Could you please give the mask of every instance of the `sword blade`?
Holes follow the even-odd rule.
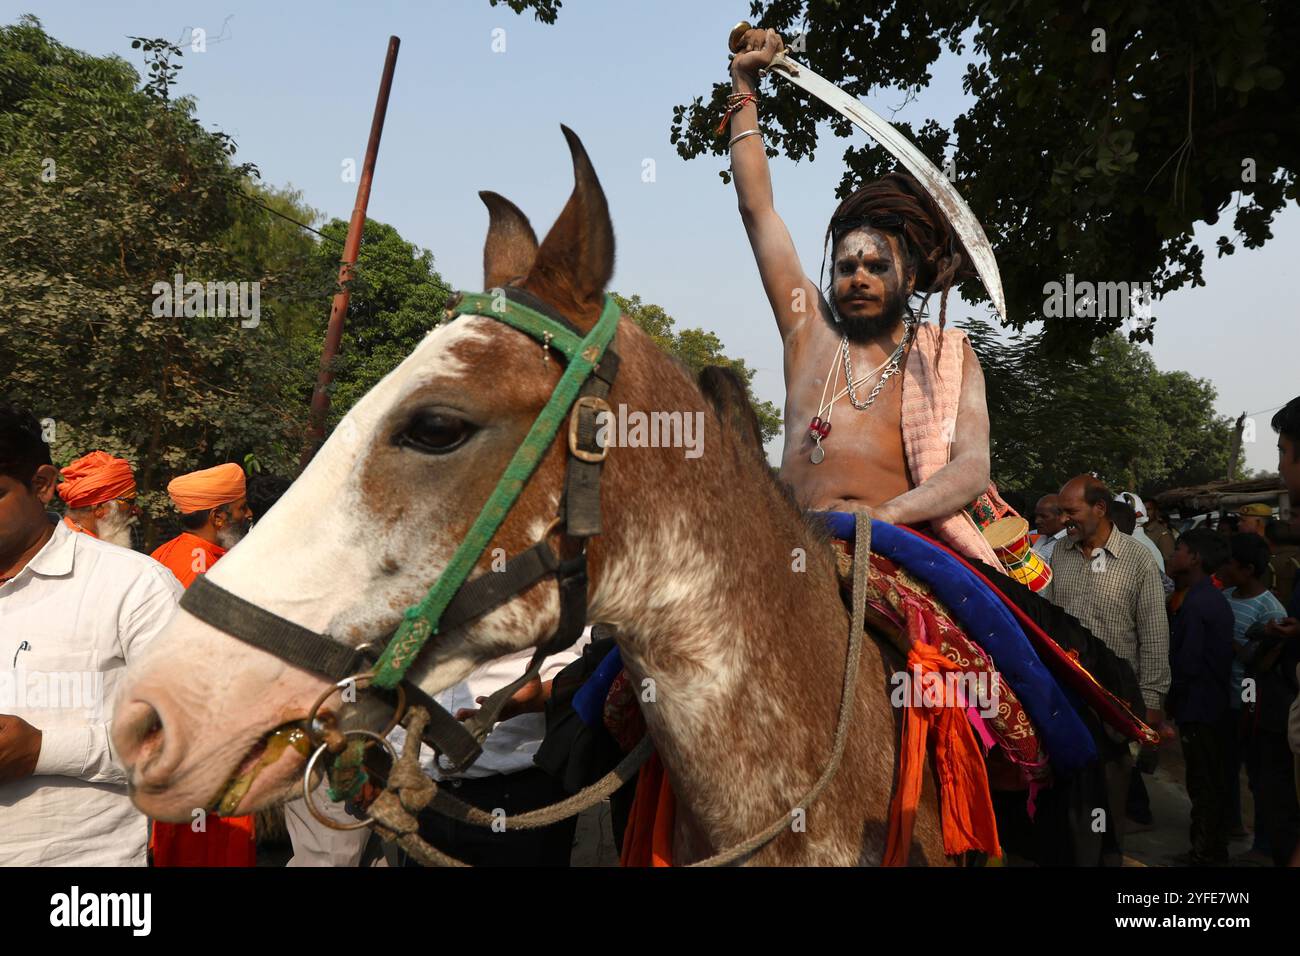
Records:
[[[949,218],[1002,320],[1006,322],[1006,309],[1000,275],[993,250],[980,223],[956,188],[915,145],[889,123],[865,105],[813,71],[779,52],[771,64],[773,72],[822,101],[873,138],[903,165],[923,186]]]

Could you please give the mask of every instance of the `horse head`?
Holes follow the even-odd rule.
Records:
[[[287,621],[353,647],[386,640],[444,571],[558,383],[565,366],[553,350],[488,314],[466,314],[434,328],[413,352],[354,406],[282,499],[209,573],[210,583]],[[293,794],[305,758],[292,748],[267,750],[272,733],[302,721],[333,682],[219,630],[183,608],[129,668],[116,705],[112,740],[130,776],[136,806],[157,819],[184,820],[227,799],[224,812],[246,813]],[[484,252],[484,288],[522,290],[586,335],[600,319],[614,260],[614,236],[605,196],[581,141],[566,127],[576,183],[564,210],[540,246],[524,213],[500,195],[481,193],[491,220]],[[591,609],[602,620],[636,622],[639,595],[667,583],[671,597],[684,598],[708,580],[646,492],[648,484],[672,488],[675,471],[690,465],[677,449],[647,448],[636,456],[611,454],[604,466],[602,533],[587,546]],[[557,630],[562,608],[553,578],[532,584],[484,616],[432,634],[406,677],[430,695],[459,682],[485,661],[543,643]],[[569,452],[567,429],[562,427],[469,575],[492,574],[494,556],[519,554],[550,534],[563,551],[563,529],[555,530]],[[633,408],[677,408],[690,415],[711,407],[690,377],[633,324],[622,321],[615,340],[623,365],[609,398]],[[670,536],[683,550],[676,567],[653,567],[629,542]],[[232,805],[229,787],[239,778],[247,791]],[[724,443],[753,458],[750,444],[726,438]],[[709,440],[719,440],[720,419],[709,415]]]

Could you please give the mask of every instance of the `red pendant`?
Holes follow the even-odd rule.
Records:
[[[820,433],[820,428],[823,423],[819,416],[814,416],[811,420],[809,427],[810,433]]]
[[[817,430],[819,434],[823,439],[827,437],[831,430],[831,422],[825,421],[820,423]]]

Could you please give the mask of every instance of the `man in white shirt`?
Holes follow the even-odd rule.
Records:
[[[1165,559],[1157,544],[1146,534],[1145,529],[1148,519],[1142,499],[1134,493],[1124,492],[1116,496],[1115,501],[1125,501],[1133,507],[1136,520],[1132,537],[1149,550],[1155,559],[1158,566],[1163,576],[1166,569]]]
[[[112,752],[109,733],[114,695],[126,666],[165,625],[174,612],[182,589],[171,573],[148,557],[50,522],[46,512],[58,479],[38,424],[28,411],[0,403],[0,866],[57,865],[92,866],[145,865],[148,839],[148,822],[129,801],[126,778]]]

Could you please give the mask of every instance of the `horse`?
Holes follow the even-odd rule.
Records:
[[[899,742],[899,713],[889,704],[889,678],[898,666],[875,638],[863,641],[850,728],[839,769],[811,807],[796,807],[831,757],[849,643],[849,613],[842,598],[832,548],[771,473],[753,427],[743,427],[744,386],[712,383],[706,396],[697,379],[624,316],[614,338],[621,369],[607,399],[630,412],[695,414],[704,423],[700,456],[669,446],[608,448],[600,488],[601,533],[587,542],[587,619],[612,624],[633,687],[654,689],[640,698],[647,729],[677,796],[673,861],[687,864],[737,844],[786,814],[792,825],[747,860],[756,865],[879,865],[884,854]],[[563,369],[551,350],[488,315],[470,314],[435,326],[416,349],[353,407],[281,500],[208,574],[212,583],[289,621],[352,646],[384,640],[440,574],[551,393]],[[292,747],[268,750],[271,735],[304,720],[332,682],[229,635],[182,609],[126,672],[111,733],[140,811],[161,820],[190,820],[197,809],[218,806],[239,777],[248,789],[226,813],[247,814],[296,794],[305,758]],[[587,152],[576,135],[565,127],[576,182],[564,209],[540,245],[526,216],[502,195],[481,192],[490,216],[484,251],[484,287],[527,292],[586,333],[600,317],[614,263],[614,234],[607,201]],[[543,644],[558,628],[562,606],[554,582],[544,578],[478,619],[434,633],[406,676],[429,695],[451,687],[488,660]],[[490,575],[493,555],[519,553],[548,535],[563,538],[553,519],[560,505],[567,449],[562,433],[547,450],[472,573]],[[913,865],[946,865],[935,780],[928,766],[907,855]]]

